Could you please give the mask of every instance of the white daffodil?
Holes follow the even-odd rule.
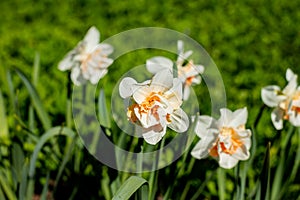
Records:
[[[286,79],[288,82],[287,86],[282,90],[278,85],[272,85],[264,87],[261,92],[261,96],[263,101],[266,105],[270,107],[275,107],[271,114],[271,118],[274,126],[277,130],[281,130],[283,127],[283,120],[289,120],[292,125],[296,126],[300,126],[300,88],[297,84],[297,75],[293,73],[291,69],[287,69],[286,74]]]
[[[99,43],[100,39],[100,33],[95,27],[91,27],[88,31],[83,40],[79,42],[75,48],[69,52],[67,54],[59,64],[58,67],[61,71],[71,70],[71,79],[75,85],[80,85],[88,80],[93,84],[97,84],[100,79],[107,73],[107,68],[113,63],[112,59],[107,57],[113,52],[113,48],[110,44]]]
[[[166,133],[167,126],[177,132],[185,132],[188,128],[189,124],[189,120],[185,112],[180,107],[182,103],[182,84],[178,78],[174,79],[170,70],[166,69],[155,74],[151,81],[147,81],[143,83],[137,83],[134,79],[127,77],[122,80],[119,87],[119,93],[122,98],[132,98],[132,104],[127,109],[127,116],[130,121],[140,126],[141,127],[142,135],[146,142],[153,145],[158,143]]]
[[[173,71],[173,65],[176,64],[178,73],[178,77],[181,81],[183,85],[183,100],[187,100],[190,94],[190,89],[191,85],[200,84],[201,82],[201,78],[200,73],[201,75],[204,71],[204,67],[201,65],[195,65],[192,60],[188,60],[189,56],[191,56],[193,52],[191,50],[186,52],[184,52],[184,45],[183,41],[179,40],[177,44],[178,48],[178,56],[176,62],[174,62],[171,60],[165,57],[159,56],[153,57],[147,60],[146,63],[146,67],[149,72],[154,74],[160,71],[164,68],[167,68]]]
[[[227,169],[233,168],[238,162],[240,160],[247,160],[250,155],[249,151],[251,144],[251,132],[249,129],[245,129],[245,125],[247,120],[248,115],[247,108],[239,109],[233,112],[225,108],[220,110],[221,116],[219,120],[213,118],[208,116],[199,116],[195,129],[196,134],[201,138],[191,152],[192,156],[198,159],[203,159],[210,155],[218,161],[220,166]]]

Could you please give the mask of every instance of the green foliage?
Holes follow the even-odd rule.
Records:
[[[174,199],[233,199],[255,199],[265,195],[268,189],[270,199],[295,199],[299,193],[300,131],[292,128],[277,133],[271,123],[270,116],[271,110],[263,108],[261,115],[257,116],[261,109],[260,91],[263,86],[274,84],[282,87],[286,84],[284,75],[287,68],[291,68],[295,73],[300,74],[299,65],[300,39],[299,35],[300,17],[298,10],[300,1],[283,2],[278,0],[270,2],[257,0],[249,1],[178,1],[157,1],[138,0],[128,1],[106,0],[102,1],[92,0],[45,1],[13,0],[0,2],[0,50],[0,199],[32,199],[33,194],[45,200],[47,195],[66,199],[108,199],[120,195],[127,198],[135,192],[136,197],[145,196],[146,191],[150,192],[149,199],[160,197]],[[74,132],[70,99],[69,74],[58,70],[56,65],[70,49],[74,47],[92,24],[101,31],[101,41],[125,30],[141,27],[152,26],[169,28],[186,34],[201,44],[211,56],[221,72],[226,89],[228,107],[233,110],[247,105],[249,112],[249,126],[255,124],[252,128],[253,135],[250,161],[241,162],[234,170],[220,170],[213,159],[197,160],[190,157],[188,149],[180,160],[156,173],[147,172],[134,176],[128,173],[117,172],[96,161],[84,148]],[[122,75],[134,66],[145,64],[146,59],[158,55],[166,56],[173,59],[174,55],[159,50],[145,49],[129,53],[118,58],[109,69],[109,73],[98,84],[103,88],[95,99],[90,99],[98,104],[98,119],[109,137],[120,147],[134,151],[140,151],[141,144],[122,133],[109,114],[112,109],[109,104],[113,89]],[[194,88],[198,96],[201,114],[210,114],[210,103],[204,83]],[[196,63],[201,62],[196,55],[192,55]],[[94,139],[93,148],[97,148],[97,138]],[[142,151],[150,151],[152,147],[146,146]],[[148,181],[149,187],[139,187]],[[264,179],[264,185],[259,185],[260,179]],[[265,149],[270,140],[272,145],[267,147],[267,154]],[[168,158],[175,156],[169,152]],[[264,163],[263,157],[270,159]],[[142,168],[141,163],[137,166]]]

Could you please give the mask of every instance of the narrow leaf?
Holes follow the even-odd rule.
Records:
[[[111,126],[110,121],[110,117],[108,112],[107,109],[106,103],[104,90],[102,88],[99,94],[98,101],[98,114],[99,120],[101,125],[107,128],[110,128]]]
[[[33,105],[40,119],[45,130],[47,130],[51,128],[51,123],[48,115],[45,110],[36,90],[34,87],[20,70],[16,69],[16,71],[19,76],[23,82],[27,89],[31,98]]]
[[[62,135],[68,136],[73,138],[75,135],[75,134],[71,129],[64,127],[66,128],[60,127],[56,127],[52,128],[43,134],[36,145],[33,153],[31,157],[30,164],[29,173],[29,177],[32,178],[34,177],[35,171],[36,159],[37,161],[38,154],[41,150],[43,146],[47,141],[55,136]]]
[[[0,138],[3,138],[8,137],[8,127],[6,115],[6,111],[5,107],[6,108],[3,98],[1,91],[0,89],[0,123],[1,121],[0,126]]]
[[[113,199],[114,200],[126,200],[130,198],[143,184],[147,183],[148,182],[144,179],[140,177],[136,176],[132,176],[126,180],[121,186],[114,196]]]
[[[260,176],[260,198],[263,199],[269,199],[268,196],[269,198],[270,178],[270,144],[271,146],[270,141],[267,146],[266,152],[265,156],[262,170]]]
[[[13,190],[7,182],[7,180],[5,180],[5,177],[3,173],[1,171],[0,176],[0,186],[3,190],[3,191],[6,196],[8,200],[15,200],[17,199],[13,191]]]
[[[41,200],[47,200],[48,186],[49,182],[50,172],[48,172],[47,175],[45,184],[44,184],[40,199]]]

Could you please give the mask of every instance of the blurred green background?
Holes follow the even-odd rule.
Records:
[[[8,116],[13,116],[9,101],[9,87],[6,75],[6,69],[19,68],[30,80],[32,75],[34,59],[37,52],[40,56],[40,67],[39,80],[36,88],[46,109],[50,116],[53,125],[61,125],[65,120],[64,116],[66,105],[68,73],[58,71],[57,65],[64,55],[80,41],[90,26],[95,25],[101,32],[101,41],[123,31],[140,27],[162,27],[172,29],[186,34],[198,42],[203,46],[219,68],[226,88],[228,109],[235,109],[247,106],[249,111],[249,124],[252,124],[263,103],[260,98],[260,91],[263,86],[274,84],[284,87],[286,83],[285,74],[287,68],[291,68],[295,73],[300,74],[300,29],[300,14],[299,9],[300,1],[263,1],[259,0],[245,1],[221,1],[187,0],[183,1],[175,0],[156,1],[136,0],[131,1],[103,0],[70,0],[66,1],[52,0],[35,1],[25,0],[12,0],[8,1],[0,1],[0,81],[2,94],[4,98]],[[108,75],[103,81],[108,83],[133,66],[140,65],[148,58],[156,54],[149,56],[145,50],[141,57],[130,54],[119,63],[117,59],[110,69]],[[261,122],[258,127],[259,143],[263,148],[257,152],[263,154],[265,145],[276,136],[276,132],[271,123],[270,116],[270,110],[264,113]],[[24,123],[28,121],[28,107],[30,103],[28,94],[20,80],[12,70],[12,78],[15,85],[20,115]],[[200,102],[200,110],[207,111],[208,102],[202,97],[203,102]],[[106,85],[105,92],[109,95],[112,86]],[[274,148],[271,152],[276,157],[278,149]],[[9,117],[9,125],[12,126],[13,117]],[[271,161],[272,166],[276,166],[276,159]],[[260,167],[262,161],[257,162]]]

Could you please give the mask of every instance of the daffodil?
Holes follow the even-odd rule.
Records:
[[[142,83],[138,83],[133,78],[127,77],[122,80],[119,87],[119,93],[122,98],[131,98],[131,104],[127,109],[127,118],[133,123],[139,126],[142,135],[146,142],[153,145],[158,143],[166,133],[167,126],[177,132],[185,132],[188,128],[189,124],[189,120],[185,112],[180,107],[182,103],[182,84],[178,78],[174,78],[170,70],[166,69],[155,74],[151,80]]]
[[[239,109],[233,112],[225,108],[220,110],[222,116],[217,120],[209,116],[199,116],[196,125],[195,130],[196,134],[200,137],[200,141],[196,145],[191,152],[192,156],[198,159],[202,159],[208,157],[209,155],[216,159],[221,167],[228,169],[232,168],[237,165],[239,160],[247,160],[250,155],[249,150],[251,146],[251,131],[245,128],[246,123],[248,115],[247,108]]]
[[[272,85],[264,87],[261,92],[261,96],[263,101],[266,105],[270,107],[275,107],[271,114],[271,118],[274,126],[277,130],[281,130],[283,127],[283,120],[289,120],[292,125],[296,126],[300,126],[300,88],[297,84],[297,75],[293,73],[292,69],[287,69],[286,74],[286,79],[288,82],[287,86],[282,90],[278,85]]]
[[[179,40],[177,44],[178,48],[178,56],[176,62],[174,62],[171,60],[165,57],[159,56],[153,57],[147,60],[146,65],[147,69],[149,72],[154,74],[160,71],[165,68],[167,68],[172,71],[173,71],[173,65],[175,64],[177,69],[178,75],[178,77],[181,81],[183,85],[183,100],[187,100],[190,94],[190,87],[193,85],[202,83],[201,82],[201,78],[200,73],[201,75],[204,71],[204,67],[201,65],[195,65],[192,60],[188,60],[188,59],[192,54],[194,52],[190,51],[184,52],[184,45],[183,41]]]
[[[58,68],[62,71],[71,70],[71,79],[75,85],[80,85],[84,83],[88,80],[93,84],[97,84],[100,79],[108,72],[107,68],[113,63],[112,59],[107,57],[113,52],[113,48],[110,44],[99,43],[100,39],[100,33],[95,27],[91,27],[88,31],[83,40],[79,42],[75,48],[69,52],[67,54],[63,59],[58,65]]]

